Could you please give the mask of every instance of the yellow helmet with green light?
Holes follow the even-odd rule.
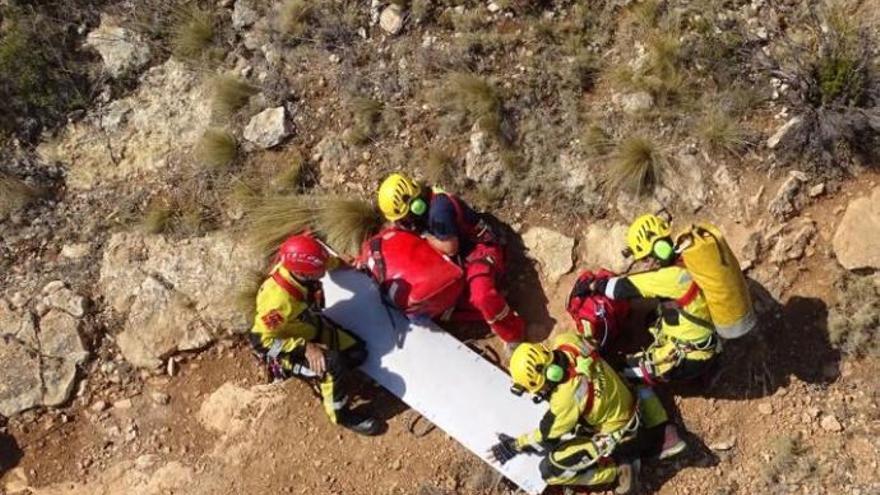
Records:
[[[563,369],[554,363],[554,354],[543,344],[527,343],[518,344],[511,357],[510,364],[510,373],[515,386],[532,394],[537,394],[543,389],[548,379],[552,382],[559,382],[563,380],[565,373]]]
[[[627,244],[629,252],[633,255],[635,260],[641,260],[651,254],[663,261],[669,260],[675,252],[670,238],[671,230],[667,221],[653,214],[646,214],[639,217],[630,225],[627,236]]]
[[[423,215],[427,210],[427,205],[424,200],[420,198],[421,189],[417,183],[410,178],[400,173],[392,173],[382,183],[378,191],[378,206],[384,217],[390,221],[397,221],[403,219],[411,212],[417,215]]]

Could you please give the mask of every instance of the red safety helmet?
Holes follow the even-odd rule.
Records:
[[[280,247],[278,255],[282,265],[294,275],[311,279],[321,278],[325,273],[329,254],[322,244],[308,234],[299,234],[288,237]]]

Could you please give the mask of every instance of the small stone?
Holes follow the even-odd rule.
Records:
[[[232,15],[232,19],[233,29],[240,30],[255,23],[259,18],[259,14],[258,14],[249,0],[237,0],[235,3]]]
[[[768,402],[765,402],[758,405],[757,408],[760,413],[764,415],[769,415],[773,414],[774,410],[772,405]]]
[[[834,415],[825,415],[820,422],[820,426],[825,430],[831,432],[839,432],[843,430],[843,427]]]
[[[397,34],[402,30],[404,22],[404,16],[401,6],[397,4],[391,4],[382,11],[379,21],[380,27],[386,32],[393,35]]]
[[[99,413],[104,411],[110,406],[107,402],[102,400],[98,400],[90,406],[90,410],[96,413]]]
[[[795,116],[788,121],[773,134],[767,141],[767,147],[772,150],[776,148],[787,138],[791,135],[791,134],[803,121],[802,117],[798,116]]]
[[[825,183],[820,183],[811,187],[808,192],[809,197],[815,198],[824,194],[826,187]]]
[[[125,410],[129,409],[132,407],[132,403],[131,399],[123,399],[113,403],[113,407],[114,409]]]
[[[264,149],[271,148],[281,143],[291,132],[287,119],[285,107],[279,106],[280,107],[270,108],[263,111],[251,118],[244,131],[244,135],[245,139]]]
[[[176,373],[177,367],[176,360],[172,357],[173,358],[169,358],[167,364],[166,368],[166,372],[169,377],[174,377]]]
[[[709,446],[710,449],[716,451],[728,451],[734,448],[736,444],[736,439],[737,438],[733,437],[728,438],[728,439],[714,443]]]
[[[151,397],[154,402],[159,405],[167,405],[170,401],[170,395],[166,393],[160,392],[151,392]]]
[[[67,244],[62,247],[61,254],[63,257],[74,260],[79,259],[86,257],[89,253],[90,249],[90,245],[86,243],[77,243],[73,244]]]
[[[501,10],[501,6],[497,3],[493,1],[494,2],[490,2],[487,6],[487,9],[492,13],[496,13],[500,11]]]
[[[647,92],[637,92],[618,96],[616,99],[622,108],[624,112],[631,115],[641,113],[650,109],[654,106],[654,100],[652,95]]]
[[[529,256],[537,260],[541,267],[542,272],[551,283],[556,283],[562,276],[571,271],[573,265],[572,254],[575,242],[573,238],[568,237],[563,234],[544,227],[531,227],[522,237],[525,246],[529,252]]]
[[[102,16],[101,23],[99,27],[87,35],[85,45],[94,49],[98,52],[102,59],[107,72],[113,77],[120,77],[144,67],[150,61],[151,55],[149,45],[135,32],[116,25],[114,20],[108,16]]]

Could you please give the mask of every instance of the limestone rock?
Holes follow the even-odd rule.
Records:
[[[632,115],[640,113],[651,109],[654,105],[654,99],[650,93],[642,91],[628,94],[616,95],[614,99],[615,103],[619,104],[625,113]]]
[[[575,243],[574,239],[553,230],[542,227],[531,227],[522,237],[523,243],[528,250],[530,257],[537,260],[545,277],[552,283],[556,283],[561,276],[571,271],[573,267],[572,253]]]
[[[880,268],[880,187],[876,187],[870,196],[858,198],[850,202],[834,235],[833,242],[834,252],[839,263],[848,270],[854,270],[866,268],[875,269]]]
[[[201,348],[225,333],[247,331],[250,315],[243,314],[230,302],[250,272],[259,268],[259,260],[243,243],[226,234],[220,233],[185,241],[172,242],[161,236],[133,232],[115,234],[108,242],[104,252],[98,289],[110,307],[124,319],[123,328],[116,341],[127,361],[140,368],[158,368],[165,358],[179,351]]]
[[[621,254],[626,247],[627,225],[618,223],[608,227],[595,223],[587,227],[585,237],[582,244],[583,264],[586,269],[594,270],[600,268],[605,268],[619,274],[626,269],[628,262]]]
[[[205,428],[228,436],[232,436],[244,430],[247,425],[256,422],[264,414],[268,407],[283,400],[283,392],[278,388],[271,385],[260,385],[247,389],[238,386],[228,381],[222,385],[203,402],[198,414],[198,419]]]
[[[587,163],[578,159],[570,153],[561,153],[559,160],[559,165],[565,175],[563,182],[563,187],[571,194],[578,196],[588,208],[598,207],[602,202],[602,196],[599,183],[599,174],[594,170],[590,169]]]
[[[696,211],[704,206],[708,198],[708,192],[703,175],[704,166],[694,154],[683,152],[677,154],[675,159],[677,164],[676,172],[671,174],[664,180],[664,184],[672,193],[670,198],[660,203],[669,204],[676,199],[692,211]]]
[[[777,191],[777,193],[768,205],[768,210],[770,214],[781,220],[789,218],[798,212],[800,208],[799,194],[803,185],[808,179],[805,173],[797,171],[792,171]]]
[[[391,4],[382,11],[379,20],[380,27],[386,32],[393,35],[398,34],[403,29],[404,21],[404,15],[403,10],[399,4]]]
[[[252,25],[259,19],[259,15],[252,4],[250,0],[237,0],[234,5],[232,16],[233,29],[239,30]]]
[[[803,121],[803,117],[798,116],[793,117],[777,130],[767,141],[767,147],[772,150],[777,148],[779,144],[784,142],[800,125]]]
[[[85,298],[75,293],[64,285],[62,281],[52,281],[43,288],[44,297],[43,302],[47,307],[60,309],[75,317],[79,318],[85,315],[86,311],[87,303]]]
[[[36,406],[57,406],[67,401],[72,392],[76,373],[76,366],[87,358],[88,354],[77,332],[78,320],[61,310],[52,309],[39,321],[39,334],[34,316],[27,312],[15,312],[4,301],[0,301],[0,361],[4,367],[4,376],[0,383],[0,415],[8,417]]]
[[[161,495],[172,493],[214,493],[208,489],[194,490],[200,483],[193,482],[197,477],[194,469],[175,461],[162,464],[157,456],[144,455],[139,457],[134,461],[126,460],[114,465],[83,482],[64,482],[37,487],[29,487],[27,493],[35,495],[101,495],[120,494]]]
[[[249,141],[264,149],[271,148],[279,144],[292,133],[287,122],[286,109],[282,106],[273,108],[270,108],[263,111],[251,118],[244,130],[244,138]]]
[[[62,248],[61,255],[66,258],[75,260],[83,258],[87,256],[91,250],[91,246],[87,243],[75,243],[73,244],[65,244]]]
[[[145,43],[137,33],[119,26],[109,17],[103,16],[99,27],[87,35],[85,45],[95,49],[102,58],[105,68],[112,77],[117,78],[127,75],[145,66],[150,60],[151,55],[149,45]]]
[[[817,230],[815,222],[807,217],[783,226],[777,235],[767,239],[768,242],[775,242],[769,258],[770,262],[776,264],[780,264],[802,258],[813,240],[817,234]]]
[[[486,142],[486,133],[475,126],[472,130],[470,137],[470,147],[466,155],[465,162],[465,173],[468,178],[478,183],[488,186],[495,186],[500,183],[504,174],[505,167],[498,152],[489,148]]]
[[[188,152],[210,123],[210,95],[201,75],[172,58],[162,65],[151,68],[143,75],[136,91],[129,96],[97,109],[85,118],[70,124],[59,133],[58,137],[40,144],[37,151],[45,162],[61,162],[68,167],[67,186],[75,190],[86,190],[140,176],[147,175],[168,167],[177,158]]]
[[[822,418],[820,422],[820,426],[825,430],[831,432],[840,432],[843,430],[843,426],[841,424],[834,415],[827,415]]]

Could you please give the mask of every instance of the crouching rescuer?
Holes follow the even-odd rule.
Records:
[[[524,340],[525,322],[508,304],[496,287],[499,276],[504,273],[505,261],[505,249],[502,241],[485,218],[476,212],[459,198],[436,187],[422,187],[408,177],[395,173],[386,178],[378,190],[378,205],[385,218],[399,226],[420,233],[434,249],[452,259],[457,260],[464,269],[467,282],[467,300],[456,309],[455,318],[472,312],[478,320],[485,321],[493,332],[511,347]]]
[[[706,372],[720,349],[720,340],[716,334],[706,297],[683,262],[673,243],[669,223],[651,213],[638,218],[629,228],[627,238],[628,250],[637,261],[646,260],[649,265],[648,270],[626,276],[597,280],[590,290],[616,300],[628,300],[644,298],[659,299],[657,323],[649,329],[655,341],[644,351],[629,357],[623,374],[629,379],[650,385],[660,381],[692,380]]]
[[[349,409],[346,391],[348,376],[352,369],[363,363],[366,357],[365,343],[354,335],[343,330],[321,314],[323,307],[323,294],[320,280],[329,268],[336,268],[341,262],[330,255],[322,244],[308,234],[293,235],[281,245],[276,263],[269,277],[260,287],[256,301],[256,314],[250,336],[250,341],[259,359],[264,362],[272,379],[279,380],[294,377],[318,381],[324,409],[331,421],[364,435],[376,435],[381,427],[376,419],[357,414]]]
[[[543,478],[551,485],[574,485],[596,487],[617,482],[616,493],[635,493],[638,489],[638,476],[641,457],[648,455],[666,458],[678,454],[686,448],[658,399],[649,387],[641,387],[635,395],[617,374],[589,345],[586,340],[574,333],[557,336],[549,348],[542,344],[522,343],[512,354],[510,365],[514,393],[529,392],[536,401],[549,400],[549,409],[536,430],[517,437],[499,434],[499,442],[492,447],[491,456],[502,465],[522,452],[544,454],[540,467]]]

